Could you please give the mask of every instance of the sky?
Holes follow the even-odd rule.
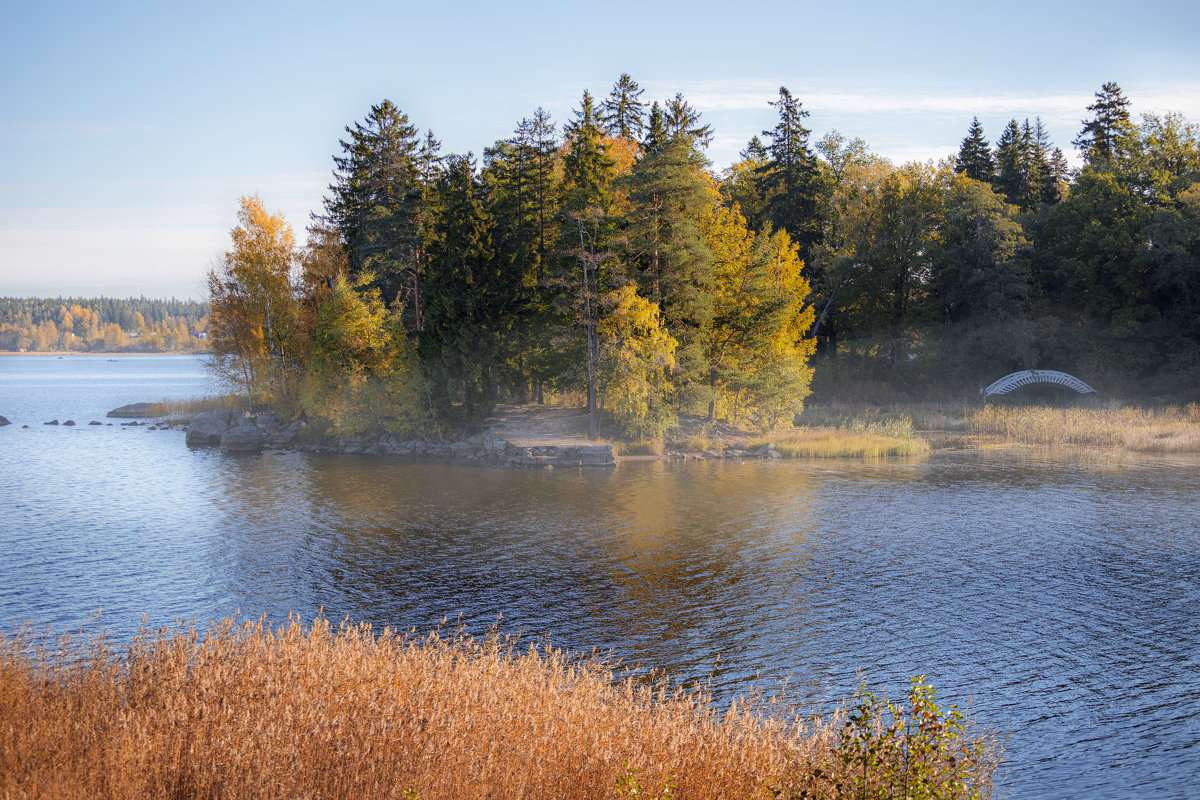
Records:
[[[560,124],[570,119],[585,89],[602,99],[623,71],[640,83],[646,102],[682,93],[716,131],[708,155],[717,170],[733,162],[750,137],[775,125],[771,102],[785,85],[807,110],[813,141],[832,129],[865,140],[871,150],[899,163],[953,156],[975,115],[993,144],[1008,120],[1040,117],[1069,158],[1088,105],[1104,81],[1118,81],[1137,114],[1178,112],[1200,123],[1200,4],[1184,2],[894,2],[602,2],[338,2],[73,2],[0,0],[0,296],[137,296],[205,299],[204,276],[227,248],[241,195],[258,194],[270,210],[284,213],[302,242],[311,212],[320,210],[344,131],[385,97],[443,142],[443,153],[480,153],[541,106]]]

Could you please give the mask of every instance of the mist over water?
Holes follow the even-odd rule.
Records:
[[[972,701],[978,720],[1009,735],[1002,793],[1018,797],[1190,797],[1200,794],[1200,613],[1200,462],[1027,450],[940,452],[918,462],[628,462],[615,469],[535,471],[279,453],[241,457],[185,448],[182,432],[85,425],[122,403],[213,393],[196,359],[184,357],[57,358],[0,356],[0,412],[17,424],[0,429],[0,629],[24,620],[59,631],[103,628],[119,641],[133,635],[145,613],[151,627],[194,618],[200,625],[234,613],[279,622],[291,611],[423,631],[448,618],[481,632],[492,624],[575,651],[606,650],[682,681],[708,680],[721,701],[791,676],[791,692],[838,699],[854,691],[857,671],[898,699],[912,674],[926,674],[946,703]],[[41,425],[51,418],[76,420],[75,428]]]

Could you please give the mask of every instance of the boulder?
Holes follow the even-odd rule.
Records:
[[[90,421],[89,421],[88,425],[91,426],[101,426],[104,424],[99,421],[94,420]]]
[[[0,427],[6,426],[12,424],[6,417],[0,415]]]
[[[230,427],[227,420],[227,416],[219,412],[204,412],[193,417],[188,426],[185,441],[188,446],[214,446],[220,444],[222,435]]]
[[[256,453],[261,451],[264,443],[261,431],[255,425],[239,425],[239,426],[227,429],[220,436],[220,449],[226,452],[245,453]]]
[[[150,403],[143,402],[139,403],[128,404],[108,412],[106,416],[110,418],[117,418],[130,419],[162,416],[165,412],[165,407],[160,403]]]
[[[254,420],[254,424],[261,429],[268,432],[274,432],[280,429],[281,425],[278,416],[271,412],[267,412],[257,415]]]
[[[45,425],[58,425],[60,424],[58,420],[57,419],[53,419],[53,420],[43,423]]]
[[[75,426],[76,424],[74,420],[67,419],[63,424],[65,426]]]

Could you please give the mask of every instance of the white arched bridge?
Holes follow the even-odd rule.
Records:
[[[1055,384],[1065,386],[1081,394],[1095,393],[1094,389],[1079,379],[1069,374],[1063,372],[1050,370],[1024,370],[1007,375],[989,385],[984,391],[985,398],[995,395],[1004,395],[1022,387],[1037,384]]]

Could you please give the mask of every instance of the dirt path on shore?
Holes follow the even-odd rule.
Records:
[[[496,435],[519,446],[538,445],[565,446],[594,443],[587,439],[588,419],[587,409],[532,405],[498,405],[486,421],[490,430]]]

